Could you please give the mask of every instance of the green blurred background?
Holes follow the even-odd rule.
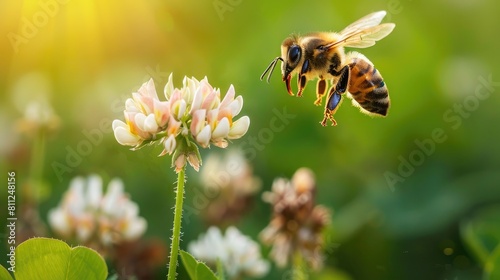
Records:
[[[2,179],[8,170],[16,170],[19,186],[30,176],[30,157],[34,141],[15,130],[28,101],[46,97],[61,120],[59,130],[47,136],[43,179],[49,190],[40,206],[40,215],[45,222],[48,210],[56,206],[74,176],[100,173],[106,183],[113,177],[123,178],[126,190],[140,206],[140,215],[148,220],[147,236],[167,240],[171,234],[174,173],[170,168],[170,157],[156,157],[161,149],[148,147],[135,152],[117,144],[107,122],[122,116],[124,100],[146,80],[153,76],[160,94],[170,72],[174,72],[174,84],[180,88],[184,75],[200,78],[208,76],[210,83],[224,92],[232,83],[245,102],[242,113],[251,117],[251,127],[246,136],[229,146],[243,148],[263,184],[263,190],[269,190],[275,177],[291,177],[299,167],[309,167],[316,173],[318,201],[334,211],[325,267],[349,279],[479,279],[483,273],[482,265],[460,234],[463,224],[483,211],[500,203],[500,164],[499,93],[500,5],[493,0],[385,1],[250,1],[246,0],[186,1],[92,1],[75,0],[57,1],[1,1],[0,6],[0,93],[2,98],[0,115]],[[381,72],[389,89],[392,104],[387,118],[370,118],[345,101],[336,114],[337,127],[321,127],[323,108],[314,106],[314,83],[309,84],[302,98],[289,97],[277,70],[269,84],[260,81],[259,76],[273,58],[279,55],[281,40],[293,33],[303,34],[313,31],[339,31],[358,18],[376,10],[385,10],[389,13],[384,21],[397,23],[394,32],[371,48],[361,50]],[[259,199],[252,210],[237,226],[242,232],[255,238],[267,224],[271,209]],[[67,164],[68,151],[77,147],[92,132],[103,135],[79,161],[62,174],[54,171],[53,163]],[[183,226],[183,248],[207,228],[199,217],[193,216]],[[194,170],[189,170],[186,199],[188,205],[200,183]],[[270,121],[283,111],[293,115],[279,130],[274,129]],[[41,16],[46,2],[58,3],[55,12]],[[287,271],[274,268],[267,279],[282,279]],[[415,141],[425,142],[431,151],[425,154]],[[213,147],[202,152],[203,157],[223,150]],[[435,129],[442,132],[439,143],[431,140]],[[38,23],[34,30],[26,30],[26,21]],[[414,170],[403,170],[407,160]],[[486,98],[477,98],[478,86]],[[386,180],[388,176],[399,176],[397,181]],[[480,77],[490,82],[487,89]],[[159,275],[166,274],[166,268],[160,268]],[[494,245],[500,238],[492,236]],[[5,202],[6,191],[0,193]]]

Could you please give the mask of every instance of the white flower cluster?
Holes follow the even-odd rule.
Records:
[[[218,259],[223,264],[224,270],[231,280],[244,275],[254,277],[261,277],[267,274],[270,268],[270,264],[261,258],[260,247],[257,243],[248,237],[242,234],[234,227],[229,227],[223,236],[218,227],[210,227],[206,234],[200,236],[198,240],[191,242],[188,246],[188,251],[197,258],[210,264],[215,265]]]
[[[49,223],[54,231],[63,236],[69,238],[75,238],[83,244],[97,242],[105,246],[125,240],[133,240],[138,238],[146,231],[147,223],[144,218],[138,216],[139,209],[136,203],[132,202],[124,192],[122,180],[114,179],[109,183],[106,194],[103,197],[102,186],[102,179],[96,175],[92,175],[85,179],[78,176],[71,181],[69,190],[65,193],[63,199],[58,207],[50,211],[48,217]]]
[[[239,96],[235,98],[234,86],[230,86],[224,98],[220,99],[220,90],[212,87],[206,77],[200,81],[194,78],[184,78],[182,89],[174,88],[171,74],[163,91],[167,101],[160,101],[152,79],[142,85],[138,91],[133,93],[131,98],[127,99],[125,105],[125,122],[118,120],[113,120],[113,128],[115,137],[120,144],[138,148],[147,143],[158,141],[164,145],[164,150],[161,155],[171,154],[175,151],[183,137],[194,141],[204,148],[212,144],[224,148],[228,146],[228,140],[241,138],[247,131],[250,123],[249,116],[243,116],[237,120],[233,120],[241,111],[243,104],[243,98]]]

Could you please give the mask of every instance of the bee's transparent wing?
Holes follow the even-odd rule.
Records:
[[[379,11],[367,15],[351,24],[345,28],[339,33],[344,34],[348,34],[379,25],[383,18],[385,17],[386,13],[385,11]]]
[[[364,48],[369,47],[374,45],[377,41],[382,39],[392,32],[396,24],[390,23],[386,23],[384,24],[378,25],[367,29],[355,31],[355,32],[347,34],[341,34],[341,38],[338,43],[346,47]]]
[[[395,23],[388,23],[380,24],[380,23],[387,13],[384,11],[380,11],[368,15],[362,18],[348,26],[340,32],[340,39],[332,43],[327,47],[336,47],[340,46],[360,48],[364,48],[372,46],[378,41],[390,34],[395,27]]]

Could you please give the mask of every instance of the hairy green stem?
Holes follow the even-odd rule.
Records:
[[[40,198],[42,185],[43,171],[44,160],[45,152],[45,132],[43,128],[37,131],[34,140],[33,148],[31,156],[30,171],[30,183],[26,185],[25,194],[26,199],[31,203],[37,203]]]
[[[304,260],[302,255],[298,249],[296,249],[292,257],[293,259],[292,265],[293,267],[293,280],[307,280],[308,278]]]
[[[169,265],[168,270],[168,280],[172,280],[176,279],[176,273],[178,254],[180,240],[181,230],[182,208],[183,208],[184,190],[185,176],[186,164],[179,172],[178,177],[176,191],[176,200],[174,212],[173,233],[171,243],[171,248]]]

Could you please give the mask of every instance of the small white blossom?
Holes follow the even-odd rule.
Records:
[[[117,179],[113,179],[108,186],[107,192],[103,195],[102,188],[102,181],[100,177],[96,175],[91,175],[86,179],[79,177],[75,178],[71,181],[69,190],[64,194],[63,199],[58,207],[49,211],[48,219],[49,223],[54,231],[63,236],[68,238],[75,237],[82,243],[99,243],[106,246],[126,240],[133,240],[138,238],[145,232],[147,225],[146,220],[138,215],[139,209],[136,203],[132,202],[124,192],[122,180]]]
[[[249,237],[242,234],[234,227],[229,227],[223,236],[218,227],[210,227],[206,234],[200,236],[198,240],[191,242],[188,246],[188,251],[195,257],[212,265],[215,265],[218,259],[223,264],[224,270],[231,279],[236,279],[244,275],[254,277],[262,277],[266,275],[270,268],[270,263],[261,258],[260,246]]]

